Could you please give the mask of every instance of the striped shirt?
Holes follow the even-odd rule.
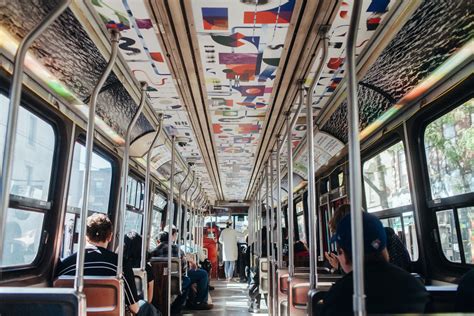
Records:
[[[84,275],[89,276],[116,276],[117,272],[117,267],[118,255],[104,248],[90,245],[88,245],[86,251],[84,269]],[[123,270],[124,292],[126,303],[128,306],[138,302],[138,297],[133,271],[129,263],[124,262]],[[58,277],[64,275],[74,276],[76,272],[76,261],[77,255],[76,253],[61,261],[60,261],[57,267],[55,276]]]

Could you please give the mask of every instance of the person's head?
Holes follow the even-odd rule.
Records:
[[[172,225],[171,228],[171,238],[172,242],[175,242],[177,238],[177,237],[178,230],[175,225]],[[170,233],[168,232],[170,232],[169,225],[167,225],[166,227],[165,225],[164,232]]]
[[[363,229],[364,251],[364,258],[365,262],[384,261],[388,262],[388,253],[386,248],[387,240],[386,234],[383,226],[380,220],[375,215],[363,212]],[[337,226],[336,232],[331,239],[332,242],[336,242],[339,261],[343,270],[347,273],[352,271],[352,247],[351,224],[351,214],[348,214],[341,220]]]
[[[297,253],[304,252],[308,250],[306,246],[302,241],[299,240],[295,242],[294,247],[294,252]]]
[[[131,231],[125,235],[124,244],[124,260],[128,260],[131,263],[132,267],[139,267],[141,259],[141,255],[142,237],[135,231]]]
[[[232,221],[230,220],[229,219],[226,223],[226,228],[231,228],[232,226]]]
[[[161,233],[160,231],[157,237],[157,241],[160,243],[168,243],[169,239],[169,233],[165,231],[161,231]]]
[[[337,231],[336,230],[338,224],[346,215],[350,213],[350,205],[348,204],[342,204],[337,208],[329,222],[329,228],[331,233],[333,234]]]
[[[86,223],[86,233],[87,241],[92,244],[106,248],[108,244],[112,239],[113,231],[112,227],[112,223],[106,214],[96,213],[87,218]]]

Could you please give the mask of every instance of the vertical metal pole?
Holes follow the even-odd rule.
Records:
[[[317,216],[316,201],[315,175],[314,158],[314,138],[313,115],[312,97],[314,88],[319,80],[327,56],[328,48],[328,39],[323,35],[323,44],[321,61],[316,71],[308,91],[307,96],[306,109],[307,107],[307,142],[308,164],[308,202],[309,233],[310,237],[309,242],[310,257],[315,258],[310,261],[310,289],[316,289],[318,280],[317,271],[317,232],[316,228],[320,220]],[[302,83],[303,87],[304,89],[304,83]]]
[[[168,206],[167,210],[168,214],[168,250],[168,274],[167,295],[168,301],[167,312],[168,316],[172,315],[171,314],[171,284],[172,266],[171,268],[172,260],[172,230],[174,218],[174,185],[175,163],[175,142],[176,138],[175,135],[172,135],[171,140],[171,177],[169,185]],[[178,252],[179,255],[179,249]]]
[[[18,47],[15,57],[11,88],[9,98],[10,99],[5,136],[5,142],[2,160],[2,170],[0,186],[0,241],[0,266],[3,261],[3,243],[5,230],[5,226],[9,203],[11,186],[12,169],[18,121],[18,116],[21,98],[21,93],[23,81],[24,69],[24,61],[29,48],[36,39],[68,8],[71,0],[61,0],[58,4],[44,19],[23,38]]]
[[[282,253],[283,244],[281,219],[282,215],[281,206],[281,160],[280,155],[283,144],[281,140],[279,134],[277,137],[277,148],[276,161],[277,193],[277,214],[276,218],[277,222],[277,265],[279,269],[283,268],[283,251]]]
[[[273,304],[272,295],[270,295],[272,289],[270,285],[271,285],[271,268],[270,268],[272,260],[271,251],[271,241],[270,236],[272,227],[270,222],[271,220],[271,204],[269,188],[269,174],[268,170],[269,166],[268,161],[265,165],[265,180],[266,202],[266,236],[267,258],[267,279],[268,285],[267,283],[268,295],[268,308],[271,314],[273,314]],[[272,158],[270,153],[270,155],[270,161]]]
[[[275,221],[278,221],[279,218],[277,214],[275,217],[275,212],[273,207],[274,197],[274,185],[273,187],[274,181],[274,156],[275,152],[273,150],[270,157],[270,183],[271,217],[271,240],[272,262],[271,266],[273,270],[272,273],[273,287],[272,285],[273,301],[273,311],[272,315],[277,315],[278,311],[278,296],[277,285],[278,283],[276,269],[277,255],[275,252],[275,239],[276,241],[275,235],[276,231],[275,230]],[[277,248],[282,246],[277,245]]]
[[[178,213],[177,226],[178,230],[177,237],[177,246],[179,250],[180,248],[181,242],[181,238],[182,230],[181,232],[182,220],[182,212],[183,214],[182,205],[182,197],[183,191],[182,191],[184,183],[185,183],[188,178],[188,177],[191,172],[191,167],[189,164],[188,169],[186,175],[182,182],[180,183],[178,197]]]
[[[287,144],[288,164],[287,168],[288,172],[287,174],[288,184],[288,218],[289,222],[287,232],[288,230],[288,241],[289,257],[288,255],[289,263],[288,267],[289,275],[288,282],[290,282],[294,275],[294,223],[293,200],[293,160],[292,137],[292,130],[290,122],[290,113],[288,113],[287,120]],[[300,89],[300,102],[303,102],[303,90]]]
[[[354,280],[353,284],[354,290],[353,302],[354,312],[357,315],[366,315],[364,287],[364,272],[363,267],[364,261],[363,256],[364,252],[363,237],[362,202],[362,192],[360,148],[359,137],[359,114],[357,90],[357,79],[355,53],[355,48],[357,35],[357,31],[359,26],[360,14],[362,4],[362,0],[354,0],[346,46],[347,52],[347,64],[348,88],[348,121],[349,145],[350,189],[351,218],[352,252]]]
[[[92,158],[95,126],[95,111],[98,95],[102,87],[113,68],[117,56],[118,50],[119,33],[115,30],[111,30],[111,55],[108,63],[102,75],[94,89],[90,99],[88,118],[86,140],[86,162],[83,181],[83,201],[81,210],[80,221],[81,219],[79,238],[79,245],[76,264],[77,267],[74,287],[77,291],[82,292],[84,282],[83,278],[84,274],[85,245],[86,243],[86,222],[88,211],[90,184],[90,178]]]
[[[156,145],[160,136],[162,129],[163,115],[159,113],[158,121],[158,125],[156,131],[155,136],[148,150],[147,154],[146,163],[145,186],[144,209],[144,221],[143,225],[144,233],[143,231],[141,258],[140,268],[142,272],[145,272],[146,260],[146,255],[148,247],[149,238],[148,238],[150,226],[150,216],[152,211],[152,207],[150,207],[151,196],[150,192],[151,182],[151,165],[152,153],[153,149]]]
[[[120,204],[118,212],[119,219],[118,223],[119,227],[118,244],[118,252],[117,273],[117,277],[120,278],[123,272],[123,264],[124,242],[124,237],[125,221],[127,188],[127,184],[129,167],[129,154],[131,138],[131,134],[134,127],[143,109],[146,102],[146,97],[147,83],[141,81],[141,100],[138,108],[135,114],[130,122],[126,132],[125,141],[123,162],[122,163],[121,186],[121,195]]]
[[[185,205],[184,216],[183,235],[182,235],[184,246],[185,244],[184,251],[186,254],[187,252],[187,244],[188,224],[188,211],[190,207],[191,203],[190,197],[188,193],[190,189],[193,185],[196,178],[195,176],[195,172],[193,169],[192,176],[192,180],[190,185],[186,190],[185,200],[187,205]]]

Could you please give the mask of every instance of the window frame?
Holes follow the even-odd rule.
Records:
[[[55,144],[51,164],[51,171],[47,201],[46,201],[10,194],[8,208],[13,208],[31,212],[35,212],[44,214],[38,249],[35,257],[31,263],[19,265],[0,267],[0,271],[4,276],[5,281],[10,277],[18,277],[39,279],[47,268],[43,265],[43,261],[52,259],[45,254],[55,252],[51,243],[46,243],[50,238],[50,236],[55,236],[57,225],[61,216],[60,203],[62,196],[60,174],[64,173],[67,168],[67,164],[60,159],[61,155],[67,156],[67,147],[70,136],[67,130],[67,119],[62,115],[57,113],[41,98],[27,88],[23,88],[22,97],[19,106],[36,116],[51,127],[55,138]],[[0,93],[9,99],[8,89],[11,83],[1,72],[0,74]],[[28,272],[28,276],[25,275],[25,271],[32,271]]]
[[[109,198],[107,212],[105,213],[113,223],[115,223],[116,209],[116,198],[121,185],[116,185],[120,179],[119,172],[119,161],[116,156],[96,139],[95,138],[93,145],[93,154],[97,155],[111,164],[111,175],[112,173]],[[70,159],[70,165],[67,166],[69,173],[68,172],[69,179],[67,179],[68,186],[64,192],[66,201],[64,205],[66,207],[60,212],[64,213],[60,225],[65,226],[66,214],[74,214],[74,235],[78,223],[77,222],[80,218],[80,209],[75,208],[69,208],[67,200],[69,195],[71,173],[74,157],[74,148],[78,143],[86,148],[86,135],[84,130],[77,130],[72,140],[72,144],[73,148]],[[64,250],[64,231],[62,228],[61,231],[58,254],[59,258],[62,258],[62,254]],[[88,217],[98,211],[88,210]]]
[[[367,212],[366,187],[363,177],[363,168],[365,163],[394,145],[401,142],[403,146],[403,151],[405,155],[406,166],[406,170],[408,178],[408,187],[410,192],[411,202],[410,204],[381,210],[369,213],[377,216],[380,220],[397,217],[401,218],[402,227],[404,228],[403,214],[409,212],[413,212],[414,221],[416,232],[416,238],[418,250],[418,258],[414,261],[410,254],[411,264],[416,266],[420,261],[422,257],[421,253],[423,250],[422,244],[419,239],[420,231],[419,233],[418,217],[416,213],[415,201],[414,197],[417,193],[410,182],[410,166],[408,163],[408,158],[409,160],[407,149],[408,143],[399,127],[363,149],[361,160],[362,186],[362,193],[363,207]]]
[[[436,209],[446,207],[460,207],[468,205],[468,203],[474,200],[474,192],[466,193],[448,197],[433,199],[429,175],[425,146],[425,137],[424,137],[426,129],[431,123],[453,111],[457,108],[462,105],[474,96],[467,94],[463,98],[456,100],[451,104],[441,111],[439,111],[423,120],[419,130],[419,150],[421,158],[422,172],[424,188],[427,206],[431,209]]]
[[[433,107],[442,109],[437,111],[435,110],[423,118],[417,120],[420,124],[417,130],[418,140],[417,145],[419,154],[418,157],[421,165],[420,172],[423,185],[422,189],[424,196],[424,201],[427,211],[432,218],[434,227],[433,236],[435,240],[434,245],[437,251],[442,264],[446,266],[450,266],[454,268],[467,267],[473,268],[474,263],[465,263],[465,256],[464,246],[462,239],[458,213],[458,209],[466,207],[474,207],[474,192],[466,193],[448,197],[433,199],[428,168],[428,162],[425,147],[425,132],[428,125],[447,114],[453,111],[474,97],[474,93],[471,91],[462,95],[452,100],[452,94],[445,95],[445,98],[438,99]],[[441,211],[447,211],[453,210],[457,240],[459,246],[461,258],[461,262],[454,262],[447,259],[442,248],[440,232],[437,217],[437,213]]]

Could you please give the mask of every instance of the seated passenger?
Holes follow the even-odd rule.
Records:
[[[389,262],[405,270],[406,271],[410,271],[411,259],[408,251],[399,236],[395,232],[393,228],[389,227],[385,227],[385,231],[387,236],[387,250],[389,254]]]
[[[408,251],[402,241],[391,227],[384,227],[387,237],[387,249],[389,257],[389,262],[398,266],[406,271],[410,271],[411,260]],[[329,222],[329,229],[332,235],[335,233],[337,225],[346,215],[350,213],[350,204],[344,204],[340,205]],[[331,272],[343,273],[339,264],[336,253],[330,253],[326,252],[325,256],[331,266]]]
[[[84,269],[85,276],[117,276],[117,271],[118,255],[106,249],[113,236],[112,224],[109,218],[104,214],[98,214],[97,213],[88,217],[86,223],[86,236],[87,240]],[[156,315],[156,310],[146,302],[140,300],[140,305],[137,293],[132,267],[126,262],[124,262],[123,269],[124,293],[126,304],[132,313],[136,314],[142,309],[138,306],[144,306],[147,311],[153,310],[151,314]],[[63,275],[70,275],[74,276],[76,272],[76,264],[77,252],[62,261],[59,262],[56,272],[56,277]]]
[[[456,307],[458,312],[469,313],[474,313],[474,269],[472,269],[464,275],[460,281],[457,291],[456,303]]]
[[[187,276],[183,274],[182,281],[182,285],[183,293],[173,302],[171,307],[173,313],[179,313],[187,298],[192,284],[197,284],[197,294],[194,302],[189,305],[190,309],[204,310],[208,310],[212,308],[212,304],[208,304],[208,275],[206,271],[198,268],[194,261],[187,261],[185,256],[181,249],[179,251],[177,245],[172,244],[172,257],[181,258],[182,266],[185,267],[189,264],[189,269],[187,272]],[[152,251],[151,255],[154,257],[168,257],[168,251],[169,233],[166,231],[159,232],[159,245]],[[177,230],[174,225],[172,228],[171,242],[174,243],[177,238]]]
[[[124,246],[124,262],[128,262],[129,265],[133,268],[140,268],[141,262],[141,257],[142,237],[136,231],[131,231],[125,235]],[[151,303],[153,298],[154,277],[151,266],[147,259],[145,266],[145,270],[147,278],[147,301]]]
[[[423,313],[428,299],[428,294],[422,284],[407,272],[394,265],[389,263],[386,245],[386,235],[381,221],[373,215],[364,212],[363,216],[364,234],[364,271],[366,304],[367,312],[379,314],[385,313],[389,314],[398,313]],[[344,277],[334,284],[324,298],[322,310],[324,315],[353,315],[353,285],[351,231],[351,215],[346,215],[337,226],[336,233],[331,240],[337,243],[338,258],[343,270],[347,273]]]
[[[303,241],[299,240],[295,242],[294,247],[294,253],[295,257],[309,257],[309,252],[307,247]]]

